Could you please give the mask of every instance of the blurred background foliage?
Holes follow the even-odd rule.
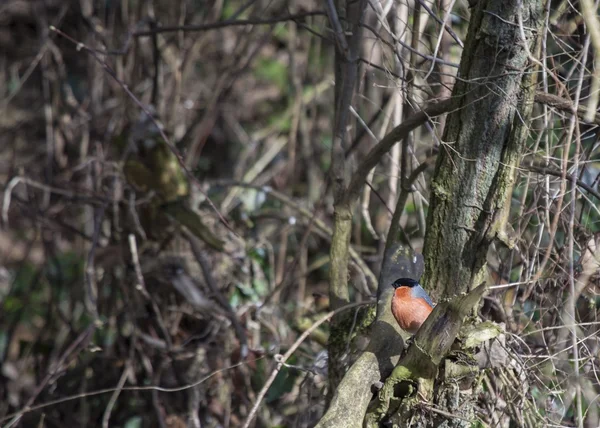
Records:
[[[212,427],[241,425],[280,355],[328,308],[328,270],[333,200],[327,184],[333,117],[333,45],[322,1],[160,0],[98,1],[86,0],[6,0],[0,4],[0,181],[3,190],[0,250],[0,422],[33,426]],[[573,226],[577,275],[590,273],[577,298],[585,409],[590,427],[598,419],[598,272],[585,261],[597,259],[596,239],[600,231],[598,119],[580,124],[580,149],[564,147],[569,115],[549,103],[535,104],[530,136],[514,190],[508,222],[514,230],[515,249],[493,247],[489,255],[491,285],[522,284],[494,289],[484,302],[483,315],[503,324],[515,338],[508,345],[532,368],[528,380],[534,398],[536,416],[551,424],[568,426],[573,420],[573,380],[557,345],[567,288],[567,236]],[[408,6],[405,20],[378,21],[376,7],[368,13],[360,85],[354,106],[358,117],[346,155],[352,166],[394,125],[426,103],[448,97],[462,49],[447,33],[438,41],[440,24],[422,8],[418,41],[410,41],[414,2],[379,2],[389,12]],[[322,412],[326,395],[326,325],[313,332],[278,374],[257,415],[257,426],[313,426]],[[399,151],[393,150],[373,173],[354,219],[351,289],[354,301],[370,300],[398,190]],[[589,96],[593,54],[581,65],[586,30],[577,2],[551,1],[543,61],[551,72],[539,81],[539,91],[571,99],[583,73],[583,99]],[[428,167],[413,186],[400,222],[409,243],[419,251],[422,247],[432,169]],[[452,142],[440,142],[443,118],[411,133],[411,166],[415,168]],[[576,202],[557,208],[563,167],[593,190],[580,190]],[[457,38],[464,41],[469,21],[468,1],[458,0],[447,20]],[[482,409],[481,420],[489,424],[515,414],[498,408]],[[425,1],[435,16],[446,16],[447,1]],[[15,412],[42,402],[51,405],[15,416]],[[567,216],[574,207],[577,219],[571,227]],[[509,394],[494,403],[510,407]],[[396,103],[402,104],[405,112],[393,117]],[[580,158],[579,171],[571,170],[576,153]],[[494,397],[493,386],[485,384],[486,397]],[[420,53],[409,61],[411,46]],[[411,93],[410,101],[395,96]],[[185,31],[161,30],[189,26]],[[430,61],[437,54],[446,62]]]

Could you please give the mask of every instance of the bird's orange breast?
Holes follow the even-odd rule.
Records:
[[[395,290],[395,293],[392,302],[392,312],[396,320],[402,329],[412,334],[416,333],[426,319],[432,311],[432,307],[422,298],[413,298],[411,294],[411,289],[407,287],[400,287]]]

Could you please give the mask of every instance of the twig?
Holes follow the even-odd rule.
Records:
[[[65,351],[58,360],[53,370],[49,370],[45,377],[35,390],[21,411],[7,416],[1,420],[5,420],[9,418],[14,418],[3,428],[8,428],[18,423],[22,416],[38,407],[46,405],[32,406],[33,403],[55,374],[62,370],[65,362],[82,344],[85,345],[96,329],[98,325],[94,322],[87,327]],[[85,392],[82,394],[78,394],[85,396]]]
[[[443,416],[449,419],[457,419],[465,421],[470,423],[472,424],[476,421],[468,419],[461,416],[450,413],[436,408],[424,403],[419,403],[419,406],[422,408],[438,414]]]
[[[348,44],[339,19],[336,8],[334,4],[333,0],[326,0],[327,14],[335,35],[335,39],[337,43],[339,51],[345,55],[348,55]]]
[[[38,208],[37,209],[32,205],[30,201],[27,201],[18,196],[12,196],[20,204],[20,208],[33,219],[39,220],[42,225],[53,225],[66,230],[75,235],[80,237],[86,241],[90,242],[92,241],[92,237],[69,224],[64,220],[58,217],[52,219]]]
[[[169,149],[174,155],[189,181],[205,196],[206,200],[222,222],[234,235],[239,236],[228,223],[214,204],[202,188],[202,186],[198,180],[189,170],[186,166],[184,161],[176,147],[172,143],[165,133],[163,128],[148,109],[131,91],[128,86],[118,78],[114,70],[103,60],[99,57],[97,52],[83,43],[77,41],[52,25],[48,28],[75,44],[77,50],[85,50],[95,60],[101,65],[106,72],[126,93],[134,102],[148,117],[158,130],[162,138]]]
[[[402,151],[399,144],[394,144],[390,154],[393,160],[389,164],[389,176],[388,183],[389,191],[388,200],[389,206],[393,206],[397,200],[398,194],[398,185],[404,178],[405,171],[402,171],[403,166]],[[399,41],[406,41],[409,11],[408,4],[398,4],[395,11],[392,24],[397,35]],[[401,89],[395,92],[394,97],[393,126],[395,127],[401,124],[405,112],[404,105],[408,88],[406,80],[400,81]],[[394,63],[395,69],[398,73],[407,74],[406,69],[407,65],[396,54]],[[388,231],[394,216],[394,212],[391,210],[388,225]],[[400,180],[396,177],[397,165],[400,165]],[[415,82],[412,78],[411,85]]]
[[[266,381],[258,395],[256,400],[242,428],[248,428],[254,418],[263,399],[277,375],[285,363],[307,337],[322,324],[330,319],[335,315],[339,313],[358,306],[363,306],[374,302],[360,302],[346,305],[330,312],[316,322],[300,336],[292,345],[286,353],[278,358],[276,367]]]
[[[447,113],[451,111],[455,102],[451,99],[447,99],[440,102],[433,104],[414,114],[392,130],[374,147],[372,148],[361,163],[352,177],[346,196],[348,201],[354,201],[358,196],[361,188],[369,172],[380,160],[384,154],[388,152],[395,143],[405,138],[414,129],[428,121],[432,117]]]
[[[48,39],[46,39],[40,49],[36,56],[21,76],[17,84],[4,99],[0,100],[0,111],[4,110],[12,100],[20,91],[29,78],[44,56],[52,41]],[[55,20],[55,25],[60,25],[69,8],[69,4],[65,3],[59,12]],[[0,14],[2,14],[1,9]]]
[[[570,147],[572,135],[575,131],[575,152],[573,157],[574,163],[573,167],[574,171],[571,180],[571,193],[568,235],[568,263],[569,295],[564,313],[568,319],[570,333],[572,341],[574,365],[576,405],[576,422],[579,428],[583,428],[584,424],[581,384],[579,380],[580,374],[580,364],[576,320],[576,302],[579,296],[576,292],[575,282],[574,261],[574,234],[577,198],[577,179],[579,172],[579,156],[581,149],[581,139],[579,123],[575,114],[571,115],[568,133],[567,147]],[[574,105],[576,111],[579,104],[585,73],[585,66],[581,66],[575,94]],[[587,36],[584,45],[582,59],[582,65],[586,63],[589,50],[590,42],[593,37]],[[597,27],[598,21],[594,20],[596,25],[594,34],[600,38],[599,31]],[[593,99],[590,99],[590,106],[594,103]],[[592,0],[587,0],[589,5]],[[592,84],[592,88],[596,86],[596,85]],[[566,169],[566,164],[562,167]],[[595,108],[592,114],[595,114]],[[600,44],[600,40],[596,41]]]
[[[307,17],[316,16],[323,16],[327,14],[323,11],[311,11],[309,12],[301,13],[294,15],[289,15],[281,17],[261,19],[233,20],[229,20],[207,24],[189,25],[166,27],[159,27],[151,30],[137,31],[132,32],[132,36],[137,37],[141,37],[150,36],[154,34],[170,32],[177,32],[181,31],[185,32],[200,31],[205,31],[232,26],[259,25],[266,25],[275,24],[288,21],[297,21]]]
[[[143,276],[140,262],[138,253],[137,244],[134,234],[129,234],[128,239],[131,254],[137,281],[135,288],[140,291],[145,298],[150,300],[150,296],[145,286],[145,281]]]
[[[294,272],[301,258],[300,255],[301,251],[297,252],[297,253],[288,269],[286,269],[283,278],[278,283],[264,299],[260,307],[266,307],[272,299],[273,301],[288,285],[292,284],[295,278],[291,278],[286,274],[289,272]],[[318,212],[323,208],[320,206],[316,206],[314,215],[311,217],[298,246],[299,249],[305,249],[309,237],[316,222],[318,217]],[[299,301],[299,306],[301,305],[302,301]]]
[[[165,418],[164,409],[161,403],[159,396],[159,391],[155,389],[151,391],[151,399],[159,428],[168,428]],[[165,356],[158,366],[158,369],[153,372],[152,374],[152,370],[148,371],[147,373],[152,376],[152,383],[159,383],[164,368],[168,365],[168,360]]]
[[[420,174],[426,170],[433,158],[433,157],[427,159],[416,168],[406,180],[402,179],[401,182],[401,189],[390,225],[388,232],[386,243],[386,248],[389,248],[396,240],[399,229],[401,231],[406,244],[412,249],[412,246],[406,233],[400,226],[400,218],[403,212],[409,194],[412,190],[412,186]]]
[[[371,184],[375,173],[375,167],[369,173],[366,179],[367,186],[364,187],[361,206],[361,212],[367,229],[376,241],[380,239],[380,238],[372,224],[369,211],[370,199],[371,191],[376,191]],[[368,126],[352,106],[349,107],[352,114],[357,120],[362,127],[366,129],[366,133],[377,143],[379,140]],[[383,119],[381,126],[381,132],[386,132],[391,116],[389,110],[393,109],[393,104],[390,100],[385,108]]]
[[[102,428],[108,428],[109,424],[110,416],[122,389],[126,381],[128,376],[131,369],[129,360],[126,364],[115,390],[111,396],[104,412],[102,419]]]
[[[228,180],[221,180],[214,183],[220,185],[246,187],[262,191],[288,206],[292,208],[311,222],[314,218],[314,223],[317,229],[321,231],[326,236],[331,239],[333,232],[329,226],[323,221],[319,219],[315,212],[312,212],[296,203],[289,197],[281,192],[275,190],[268,186],[262,186],[246,183]],[[369,267],[360,256],[356,250],[351,246],[349,249],[350,255],[352,259],[363,272],[372,284],[377,284],[377,278]]]
[[[434,17],[445,28],[449,30],[449,34],[453,37],[455,36],[450,28],[447,24],[447,22],[451,15],[452,8],[453,8],[456,0],[451,0],[448,10],[444,18],[443,22],[434,14],[431,11],[428,7],[422,0],[418,0],[422,7],[428,11],[432,17]],[[437,57],[439,51],[441,46],[442,40],[444,34],[443,30],[439,33],[435,48],[433,57]],[[429,70],[423,79],[428,82],[430,76],[433,72],[435,63],[434,65],[433,61]],[[463,49],[464,45],[456,37],[455,39]]]
[[[594,48],[594,71],[591,80],[590,94],[585,117],[586,121],[591,122],[595,117],[600,95],[600,23],[598,17],[598,1],[595,5],[592,0],[580,0],[583,18],[587,27],[588,36]],[[581,68],[585,69],[586,60],[582,59]]]
[[[246,332],[233,309],[226,298],[222,294],[213,276],[211,267],[198,243],[198,239],[190,233],[184,230],[184,235],[190,244],[193,253],[203,273],[206,282],[213,296],[226,312],[233,326],[240,344],[240,349],[241,359],[245,359],[248,354],[248,346]]]
[[[577,178],[575,174],[572,175],[568,174],[566,176],[567,181],[576,182],[578,186],[585,190],[596,198],[600,201],[600,193],[591,186],[587,184],[581,180]],[[531,171],[554,176],[558,177],[562,177],[562,172],[549,168],[533,165],[524,167]]]
[[[535,95],[535,102],[553,107],[559,110],[571,113],[576,112],[580,119],[586,122],[600,125],[600,115],[596,112],[590,116],[589,111],[586,107],[579,105],[575,109],[573,102],[560,96],[541,91],[537,91]]]
[[[102,224],[107,206],[107,202],[104,206],[97,208],[94,213],[94,227],[92,239],[86,262],[87,264],[85,271],[86,282],[85,297],[85,303],[88,310],[94,317],[98,317],[97,302],[97,290],[95,264],[95,255],[102,229]]]
[[[389,95],[384,97],[381,102],[380,106],[377,106],[376,110],[369,120],[366,126],[362,126],[357,129],[355,137],[350,146],[345,152],[345,156],[348,158],[359,145],[366,134],[367,134],[368,130],[374,126],[376,122],[383,113],[384,109],[383,107],[387,105],[391,97]],[[360,61],[368,65],[372,65],[376,68],[382,71],[387,72],[387,70],[381,67],[375,65],[366,60],[360,59]],[[402,77],[398,75],[394,77],[401,79]]]
[[[404,48],[426,60],[436,63],[454,68],[458,68],[459,64],[446,61],[440,58],[425,54],[416,50],[408,44],[399,39],[396,34],[390,31],[390,36],[399,44]],[[388,45],[393,50],[397,57],[402,57],[394,45],[388,41],[382,38],[375,29],[367,24],[363,23],[360,25],[373,33],[375,37],[379,40],[384,44]]]
[[[138,252],[136,240],[134,234],[129,234],[128,238],[131,255],[137,280],[137,283],[135,287],[151,305],[157,322],[167,345],[167,351],[172,351],[172,341],[168,329],[167,329],[159,309],[157,305],[148,292],[146,288],[145,281],[143,276],[140,262]]]
[[[80,393],[64,397],[34,406],[27,405],[20,411],[12,413],[0,418],[0,422],[12,418],[21,418],[24,414],[76,400],[110,393],[113,393],[117,388],[107,388],[89,392]],[[154,391],[168,393],[181,392],[199,385],[205,382],[218,374],[237,367],[258,361],[266,357],[262,356],[250,361],[243,361],[215,371],[205,376],[201,379],[193,383],[182,386],[170,388],[162,387],[153,385],[149,386],[137,386],[123,387],[121,391]],[[13,420],[10,424],[3,427],[6,428],[13,425]]]
[[[76,194],[69,190],[52,187],[35,181],[23,176],[14,176],[8,183],[3,197],[2,218],[5,227],[8,227],[8,212],[10,207],[13,189],[21,182],[22,182],[30,186],[35,187],[46,192],[50,192],[71,198],[75,198]]]
[[[417,0],[420,4],[434,20],[444,27],[444,28],[448,33],[457,43],[461,48],[464,48],[464,44],[448,24],[447,25],[446,19],[442,21],[428,6],[425,1],[421,0]],[[450,16],[452,10],[451,6],[447,12],[447,16]]]

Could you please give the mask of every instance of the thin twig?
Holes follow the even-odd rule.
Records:
[[[580,179],[576,178],[576,174],[567,174],[566,177],[567,181],[576,182],[578,186],[585,190],[596,198],[600,201],[600,193],[591,186],[587,184]],[[562,172],[550,168],[533,165],[529,165],[524,167],[537,173],[550,175],[558,177],[562,177]]]
[[[594,119],[599,101],[600,95],[600,23],[598,17],[598,1],[595,5],[592,0],[580,0],[583,17],[586,23],[588,36],[594,48],[594,62],[593,73],[591,81],[590,93],[587,108],[587,113],[584,120],[590,122]],[[586,62],[583,58],[581,64],[581,69],[584,70]]]
[[[46,405],[32,406],[35,400],[55,375],[64,369],[64,364],[69,357],[74,354],[77,349],[86,345],[93,334],[97,327],[96,323],[92,322],[76,339],[64,352],[60,357],[52,370],[49,370],[45,377],[37,387],[20,412],[15,413],[8,415],[0,420],[5,420],[10,418],[14,418],[3,428],[8,428],[18,423],[22,416],[38,407]]]
[[[369,172],[380,160],[384,154],[388,152],[395,143],[405,138],[412,130],[425,123],[432,117],[447,113],[451,111],[455,102],[451,99],[447,99],[440,102],[433,104],[414,114],[400,124],[391,131],[374,147],[369,152],[358,167],[356,171],[353,175],[346,195],[347,201],[354,201],[358,196],[361,188]]]
[[[258,395],[256,400],[242,428],[248,428],[254,418],[263,399],[282,367],[290,357],[308,336],[320,326],[320,325],[329,320],[335,315],[344,311],[354,308],[358,306],[363,306],[374,302],[361,302],[349,304],[330,312],[317,321],[301,335],[299,337],[292,345],[286,353],[277,359],[277,365],[269,377],[266,381]]]
[[[402,231],[402,236],[406,244],[412,249],[412,245],[405,231],[400,227],[400,219],[410,192],[412,192],[412,186],[422,172],[426,170],[433,158],[428,158],[420,164],[411,174],[406,180],[402,179],[401,182],[401,191],[397,201],[388,232],[386,243],[386,250],[397,240],[398,231]]]
[[[240,343],[240,354],[242,359],[246,358],[248,354],[248,345],[246,332],[233,309],[226,298],[224,297],[219,288],[212,273],[212,269],[199,245],[197,238],[187,231],[184,231],[184,235],[190,244],[193,253],[203,273],[206,282],[213,296],[219,304],[226,312],[233,326],[238,339]]]
[[[215,182],[216,185],[233,186],[239,186],[263,191],[266,195],[270,195],[282,203],[292,208],[304,217],[309,220],[309,224],[313,221],[317,229],[330,239],[334,233],[331,229],[323,220],[319,219],[317,213],[309,210],[297,204],[294,200],[283,193],[276,190],[268,186],[261,186],[248,183],[240,182],[229,180],[221,180]],[[354,247],[350,246],[349,251],[351,258],[357,265],[373,285],[377,285],[377,278],[373,272],[360,256]]]
[[[440,19],[428,6],[425,1],[421,0],[417,0],[421,5],[434,20],[444,27],[444,28],[448,33],[457,43],[461,48],[464,48],[464,44],[448,24],[447,25],[446,19],[444,20]],[[450,16],[452,10],[451,6],[447,12],[447,16]]]
[[[104,412],[102,419],[102,428],[108,428],[109,424],[110,416],[122,389],[129,375],[131,368],[129,360],[125,365],[125,367],[119,380],[117,386],[115,390],[111,396]]]
[[[586,122],[600,125],[600,115],[597,111],[590,117],[588,119],[589,111],[585,106],[579,105],[575,109],[573,102],[560,96],[541,91],[537,91],[535,95],[535,102],[556,108],[556,109],[570,113],[576,112],[580,119]]]
[[[102,228],[102,224],[107,206],[108,204],[105,205],[96,209],[94,213],[93,227],[94,227],[91,245],[87,256],[85,274],[86,283],[85,294],[85,303],[88,310],[94,317],[98,317],[97,302],[97,293],[98,293],[96,281],[95,258],[95,253],[98,246]]]
[[[338,45],[339,51],[345,55],[348,55],[348,44],[339,19],[336,8],[334,4],[333,0],[326,0],[327,14],[335,35],[335,39]]]
[[[456,415],[434,407],[425,403],[419,403],[419,406],[429,411],[436,413],[445,417],[449,419],[457,419],[462,420],[468,422],[472,424],[476,421],[472,420],[471,420],[458,415]]]
[[[25,414],[72,401],[115,392],[117,388],[112,387],[93,391],[80,393],[52,400],[38,405],[32,406],[29,404],[19,411],[12,413],[0,418],[0,422],[12,418],[20,418]],[[242,361],[224,368],[216,370],[193,383],[181,386],[169,388],[154,385],[148,386],[137,386],[123,387],[121,391],[154,391],[168,393],[181,392],[199,385],[205,382],[215,376],[226,371],[248,364],[254,363],[265,358],[264,355],[251,361]],[[10,425],[3,426],[7,428],[15,423],[11,421]]]
[[[154,312],[156,321],[163,335],[169,352],[172,351],[172,341],[168,329],[167,329],[160,311],[154,299],[150,295],[147,290],[144,279],[139,258],[137,244],[135,236],[133,234],[129,234],[128,239],[131,254],[137,281],[137,283],[135,287],[150,304]]]
[[[392,32],[390,32],[391,37],[399,44],[404,48],[424,59],[436,63],[454,68],[458,68],[459,64],[451,62],[446,61],[440,58],[425,54],[416,50],[408,44],[402,41]],[[386,40],[381,37],[374,28],[367,24],[363,23],[360,25],[373,33],[382,43],[387,45],[392,48],[397,57],[401,57],[401,55],[393,44]]]
[[[49,29],[55,32],[75,44],[77,50],[83,49],[95,60],[102,66],[105,71],[125,92],[134,102],[147,116],[153,124],[158,130],[164,142],[177,160],[180,167],[181,167],[189,181],[198,189],[201,194],[205,196],[206,200],[222,222],[234,235],[239,236],[228,223],[209,197],[204,191],[201,184],[198,180],[187,167],[180,153],[167,136],[163,128],[148,109],[133,93],[126,84],[119,79],[113,69],[103,60],[99,57],[97,52],[83,43],[78,41],[55,27],[51,25]]]
[[[308,17],[317,16],[324,16],[327,14],[323,11],[311,11],[302,13],[280,17],[261,19],[233,20],[229,20],[207,24],[190,25],[186,25],[167,27],[159,27],[151,30],[135,31],[131,35],[135,37],[141,37],[150,36],[154,34],[170,32],[177,32],[181,31],[186,32],[197,32],[218,29],[233,26],[258,25],[269,25],[289,21],[298,21]]]
[[[571,179],[571,193],[568,235],[568,272],[569,288],[570,292],[564,312],[568,322],[572,341],[574,365],[576,405],[576,421],[579,428],[583,428],[584,424],[581,384],[579,381],[580,373],[580,366],[576,319],[576,302],[579,296],[576,292],[575,282],[574,261],[575,256],[574,251],[574,234],[578,185],[577,180],[579,173],[579,156],[581,149],[581,139],[579,122],[577,115],[571,115],[568,133],[567,147],[570,146],[574,131],[575,133],[575,152],[573,157],[574,163],[573,168],[574,170]],[[585,66],[587,59],[591,38],[588,34],[586,38],[583,49],[582,62],[574,99],[574,107],[576,111],[580,101],[585,73]],[[597,26],[594,30],[598,31]],[[596,35],[600,38],[600,34]],[[597,25],[597,18],[595,22]]]

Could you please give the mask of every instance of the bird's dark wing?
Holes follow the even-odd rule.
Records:
[[[411,288],[412,296],[415,299],[420,298],[424,299],[433,309],[433,303],[430,297],[429,296],[421,286],[416,286]]]

